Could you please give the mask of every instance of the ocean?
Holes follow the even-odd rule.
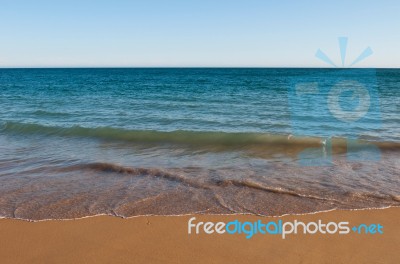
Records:
[[[0,69],[0,217],[34,220],[51,219],[70,219],[103,214],[125,217],[144,215],[221,214],[243,214],[270,215],[299,214],[336,209],[380,208],[400,205],[400,69],[208,68],[79,68],[73,69]]]

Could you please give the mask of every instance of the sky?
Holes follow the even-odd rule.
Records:
[[[338,0],[334,1],[244,0],[152,0],[130,1],[118,0],[110,1],[96,0],[42,1],[0,0],[0,67],[183,67],[331,67],[314,56],[319,48],[336,64],[340,66],[340,57],[338,37],[348,37],[346,62],[351,62],[364,50],[368,47],[372,48],[373,54],[355,66],[360,67],[400,67],[400,1]]]

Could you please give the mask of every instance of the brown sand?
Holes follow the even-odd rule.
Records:
[[[248,240],[242,235],[187,235],[187,221],[192,216],[166,217],[153,216],[124,219],[114,217],[102,216],[77,220],[32,222],[4,219],[0,220],[0,263],[400,263],[400,207],[380,210],[337,211],[298,216],[286,216],[279,218],[288,221],[296,219],[304,222],[321,220],[326,221],[349,221],[351,225],[366,223],[381,223],[384,227],[384,235],[370,234],[357,235],[352,233],[348,235],[293,235],[284,240],[278,235],[256,235]],[[248,221],[262,220],[267,223],[268,217],[243,216],[196,216],[198,221],[231,221],[237,219]]]

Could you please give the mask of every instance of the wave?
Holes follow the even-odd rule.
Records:
[[[173,173],[157,168],[137,168],[122,166],[118,164],[99,162],[95,163],[89,163],[66,167],[60,170],[62,171],[91,170],[96,172],[111,173],[126,174],[134,176],[147,176],[159,178],[163,178],[167,180],[180,183],[191,187],[203,189],[212,189],[212,187],[222,187],[235,186],[241,188],[247,188],[278,194],[287,195],[319,200],[331,200],[340,203],[339,201],[302,193],[295,190],[290,190],[277,187],[266,186],[258,182],[248,179],[210,179],[207,181],[196,181],[196,179],[192,179],[184,176],[178,173]]]
[[[64,168],[66,171],[83,170],[92,170],[98,172],[112,173],[127,174],[135,176],[148,176],[167,179],[167,180],[181,183],[195,188],[210,189],[213,187],[224,187],[233,186],[258,190],[278,194],[300,197],[317,200],[332,201],[341,204],[342,202],[336,199],[320,197],[315,195],[304,193],[298,190],[291,190],[280,187],[267,186],[251,179],[224,179],[212,178],[205,182],[199,182],[195,179],[191,179],[177,173],[168,172],[162,169],[154,168],[135,168],[123,166],[118,164],[98,162],[96,163],[90,163],[77,165]],[[394,201],[395,202],[400,202],[400,196],[394,195],[381,195],[373,193],[357,192],[353,193],[349,192],[344,195],[367,199],[369,198]]]
[[[203,146],[205,145],[238,147],[243,146],[279,146],[288,147],[292,146],[303,147],[320,147],[327,144],[327,138],[304,136],[295,136],[287,134],[255,133],[257,132],[224,132],[202,131],[186,131],[182,130],[170,131],[138,130],[132,130],[110,127],[102,127],[90,128],[78,126],[66,127],[46,126],[38,124],[33,124],[13,122],[5,122],[0,128],[0,132],[12,134],[36,134],[49,136],[50,135],[68,137],[82,137],[133,142],[144,143],[158,143],[181,144]],[[377,146],[382,149],[391,150],[400,150],[400,142],[379,141],[357,140],[361,147],[364,144]],[[347,143],[346,139],[337,137],[332,139],[332,144],[336,147],[341,147],[345,148]]]
[[[77,164],[64,166],[48,166],[44,169],[49,174],[69,172],[73,175],[80,175],[80,181],[70,180],[66,177],[57,177],[57,184],[49,177],[43,177],[32,184],[19,184],[20,188],[7,190],[2,197],[1,204],[3,209],[0,213],[0,217],[16,218],[33,220],[54,219],[70,219],[102,214],[126,217],[145,215],[179,215],[197,212],[204,214],[229,214],[246,213],[275,216],[287,214],[300,214],[337,209],[348,209],[379,208],[400,205],[400,196],[385,192],[357,189],[342,188],[331,191],[325,189],[305,188],[288,182],[284,185],[252,177],[238,177],[233,174],[217,174],[211,173],[208,177],[187,173],[194,168],[153,168],[120,165],[116,163],[98,162],[84,162]],[[99,186],[99,176],[102,182]]]
[[[166,179],[170,181],[176,182],[193,187],[207,189],[208,187],[202,184],[178,174],[171,173],[161,169],[153,168],[139,168],[125,167],[117,164],[109,163],[104,163],[100,162],[96,163],[91,163],[69,166],[59,170],[67,172],[70,171],[91,170],[97,172],[110,173],[127,174],[133,176],[149,176],[157,178],[162,178]]]

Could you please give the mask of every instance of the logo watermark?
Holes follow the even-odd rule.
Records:
[[[337,66],[330,57],[325,54],[321,49],[317,50],[316,57],[334,67],[319,69],[311,72],[307,71],[303,75],[291,77],[290,82],[288,96],[291,118],[292,134],[302,136],[317,136],[322,138],[320,147],[308,148],[301,152],[298,156],[301,165],[310,166],[324,166],[332,164],[332,138],[339,137],[346,140],[347,154],[347,161],[375,161],[380,160],[380,149],[372,144],[366,144],[359,140],[360,136],[369,131],[378,131],[381,126],[379,96],[375,69],[365,69],[349,68],[373,54],[372,50],[369,46],[361,52],[359,56],[346,67],[346,59],[348,39],[342,36],[339,40],[339,46],[341,62],[341,67]]]
[[[279,236],[283,239],[285,239],[292,235],[302,234],[307,235],[321,234],[324,235],[335,235],[333,234],[346,235],[351,233],[358,234],[367,234],[372,235],[379,234],[383,234],[383,226],[380,224],[360,224],[352,226],[347,221],[339,222],[324,222],[321,220],[314,222],[304,222],[296,220],[292,221],[286,221],[280,220],[265,222],[261,220],[253,222],[234,220],[229,222],[208,222],[196,221],[196,217],[193,217],[188,220],[188,235],[209,234],[207,235],[216,234],[220,235],[227,234],[231,235],[235,234],[244,235],[248,239],[249,239],[256,235],[275,235]]]

